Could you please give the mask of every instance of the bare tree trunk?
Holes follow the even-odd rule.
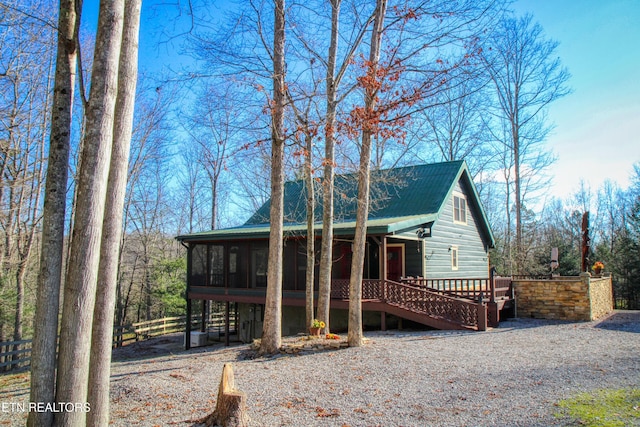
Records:
[[[81,167],[78,177],[78,199],[67,275],[65,285],[63,311],[61,322],[60,341],[56,394],[56,402],[87,402],[87,397],[92,323],[96,292],[107,182],[113,137],[114,109],[117,91],[118,63],[122,38],[124,0],[114,0],[110,2],[101,2],[92,75],[91,92],[87,114],[87,126],[81,158]],[[85,426],[86,412],[58,412],[55,417],[56,426]]]
[[[60,0],[57,54],[52,113],[50,142],[42,225],[42,242],[36,299],[36,309],[34,323],[34,335],[32,344],[30,401],[47,404],[55,402],[55,370],[60,288],[64,242],[64,228],[72,113],[77,53],[77,31],[79,27],[82,0]],[[27,422],[27,426],[51,426],[53,421],[53,413],[31,411]]]
[[[217,215],[218,193],[218,179],[217,175],[213,175],[215,176],[210,176],[211,187],[212,193],[211,218],[211,230],[215,230],[217,227]]]
[[[504,149],[510,151],[513,158],[514,174],[515,244],[515,272],[521,272],[526,266],[525,242],[523,242],[523,205],[525,194],[544,188],[544,179],[525,170],[534,171],[538,174],[554,161],[553,156],[539,145],[547,138],[550,128],[540,119],[551,102],[569,93],[566,84],[570,76],[562,66],[555,52],[558,43],[544,38],[542,27],[533,22],[531,14],[518,18],[505,18],[500,22],[491,38],[491,48],[483,51],[483,58],[495,88],[495,97],[500,118],[508,132]]]
[[[283,256],[283,216],[284,174],[284,145],[285,139],[284,130],[285,79],[285,0],[274,0],[274,40],[273,63],[273,103],[271,112],[272,122],[271,196],[269,249],[267,279],[267,288],[263,332],[260,349],[260,353],[267,354],[274,353],[279,350],[281,343],[282,270]]]
[[[312,153],[313,147],[313,136],[309,133],[305,133],[307,154],[305,160],[305,176],[307,191],[307,200],[306,204],[307,214],[307,236],[306,253],[307,257],[306,262],[306,274],[305,278],[306,284],[305,288],[306,292],[306,323],[307,329],[311,327],[314,317],[314,285],[315,263],[315,234],[314,230],[315,216],[315,187],[313,173],[313,157]]]
[[[103,227],[103,233],[100,254],[100,262],[98,274],[101,280],[101,286],[96,295],[96,303],[94,312],[90,363],[88,401],[92,409],[87,416],[87,426],[105,426],[109,424],[109,385],[114,316],[118,278],[118,263],[122,231],[124,203],[127,180],[129,152],[131,140],[137,78],[139,26],[142,0],[127,0],[124,12],[124,24],[118,74],[118,91],[115,110],[113,141]]]
[[[341,0],[331,0],[332,12],[331,35],[327,64],[326,83],[326,89],[327,105],[325,131],[325,150],[323,186],[323,222],[319,276],[319,290],[317,315],[319,319],[325,322],[325,332],[330,333],[330,302],[332,271],[333,249],[334,192],[335,148],[336,96],[337,83],[335,75],[339,30],[339,21]]]
[[[28,260],[28,253],[19,263],[16,273],[16,288],[17,292],[16,303],[16,309],[14,323],[14,330],[13,341],[21,341],[23,338],[23,326],[24,304],[25,280],[26,268],[26,264]],[[20,355],[16,353],[13,357],[14,362],[18,360]],[[19,349],[19,345],[14,345],[13,349],[14,351]]]
[[[144,280],[143,284],[144,288],[143,292],[144,296],[145,308],[145,320],[148,321],[152,319],[152,300],[151,295],[152,291],[151,274],[151,260],[148,254],[148,248],[145,243],[145,249],[143,258],[144,266]]]
[[[367,232],[367,220],[369,207],[371,142],[373,131],[369,122],[365,120],[362,131],[362,145],[360,155],[360,162],[358,174],[358,196],[356,218],[356,227],[354,241],[354,250],[352,258],[349,297],[348,346],[361,346],[363,339],[362,314],[362,283]],[[372,82],[375,82],[380,56],[380,49],[385,13],[386,15],[387,0],[377,0],[375,15],[371,38],[369,61],[367,72]],[[367,117],[372,118],[376,103],[377,87],[370,85],[365,88],[365,110]]]
[[[516,122],[518,118],[512,118],[512,141],[514,164],[514,177],[515,193],[514,198],[516,221],[516,274],[522,274],[522,269],[524,265],[524,251],[522,239],[522,226],[521,185],[520,164],[521,154],[520,156],[519,126]]]

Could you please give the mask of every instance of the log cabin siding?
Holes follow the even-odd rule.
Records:
[[[461,278],[488,277],[488,255],[477,225],[479,213],[474,210],[473,204],[469,202],[469,191],[458,182],[455,187],[455,191],[445,203],[438,219],[432,227],[432,237],[426,238],[424,255],[425,269],[425,276],[429,278]],[[453,215],[453,197],[455,193],[461,193],[466,199],[467,224],[455,223]],[[458,270],[452,269],[451,254],[451,246],[457,246],[458,252]]]

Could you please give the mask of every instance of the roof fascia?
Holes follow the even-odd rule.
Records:
[[[269,237],[269,226],[266,224],[261,226],[245,227],[247,228],[240,227],[201,233],[177,236],[176,239],[182,242],[201,242],[256,239],[265,239]],[[421,215],[419,216],[369,220],[367,226],[367,235],[387,235],[402,232],[421,225],[435,220],[435,215]],[[352,236],[355,232],[355,221],[349,221],[349,222],[334,224],[334,235],[343,236]],[[306,236],[306,227],[303,225],[290,225],[285,227],[285,237]],[[321,231],[321,223],[317,223],[314,227],[316,235],[320,235]]]

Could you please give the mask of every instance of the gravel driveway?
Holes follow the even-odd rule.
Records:
[[[500,327],[485,332],[409,331],[372,332],[367,334],[368,342],[364,347],[276,356],[268,358],[252,358],[248,345],[225,347],[219,345],[183,351],[179,349],[181,336],[165,337],[118,350],[112,371],[112,426],[144,426],[189,425],[213,410],[223,363],[233,362],[237,388],[246,393],[252,426],[546,426],[569,425],[572,420],[556,417],[558,401],[580,392],[603,388],[640,387],[640,312],[617,312],[603,322],[573,323],[527,319],[519,319],[502,322]]]

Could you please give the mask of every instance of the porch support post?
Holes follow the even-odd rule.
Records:
[[[381,329],[382,331],[386,331],[387,330],[386,325],[386,312],[382,311],[381,314]]]
[[[207,324],[206,319],[206,312],[207,302],[206,300],[202,300],[201,309],[201,321],[200,332],[205,332]]]
[[[186,311],[185,334],[185,350],[189,350],[191,346],[190,336],[191,332],[191,323],[192,307],[192,303],[191,299],[187,295],[186,302]]]
[[[486,304],[485,304],[481,302],[478,305],[478,312],[477,310],[478,316],[477,322],[478,324],[478,331],[485,331],[487,330],[488,316],[488,312],[487,314],[488,309]]]
[[[387,279],[387,237],[383,236],[381,241],[380,268],[380,279],[385,280]]]
[[[225,346],[229,346],[230,344],[229,334],[230,332],[230,302],[226,300],[225,307]]]
[[[185,350],[189,350],[191,346],[190,336],[191,332],[191,319],[192,311],[191,300],[189,297],[189,292],[191,284],[191,277],[192,255],[193,247],[192,243],[187,246],[183,243],[181,244],[187,248],[187,288],[185,292],[186,307],[185,338]]]

